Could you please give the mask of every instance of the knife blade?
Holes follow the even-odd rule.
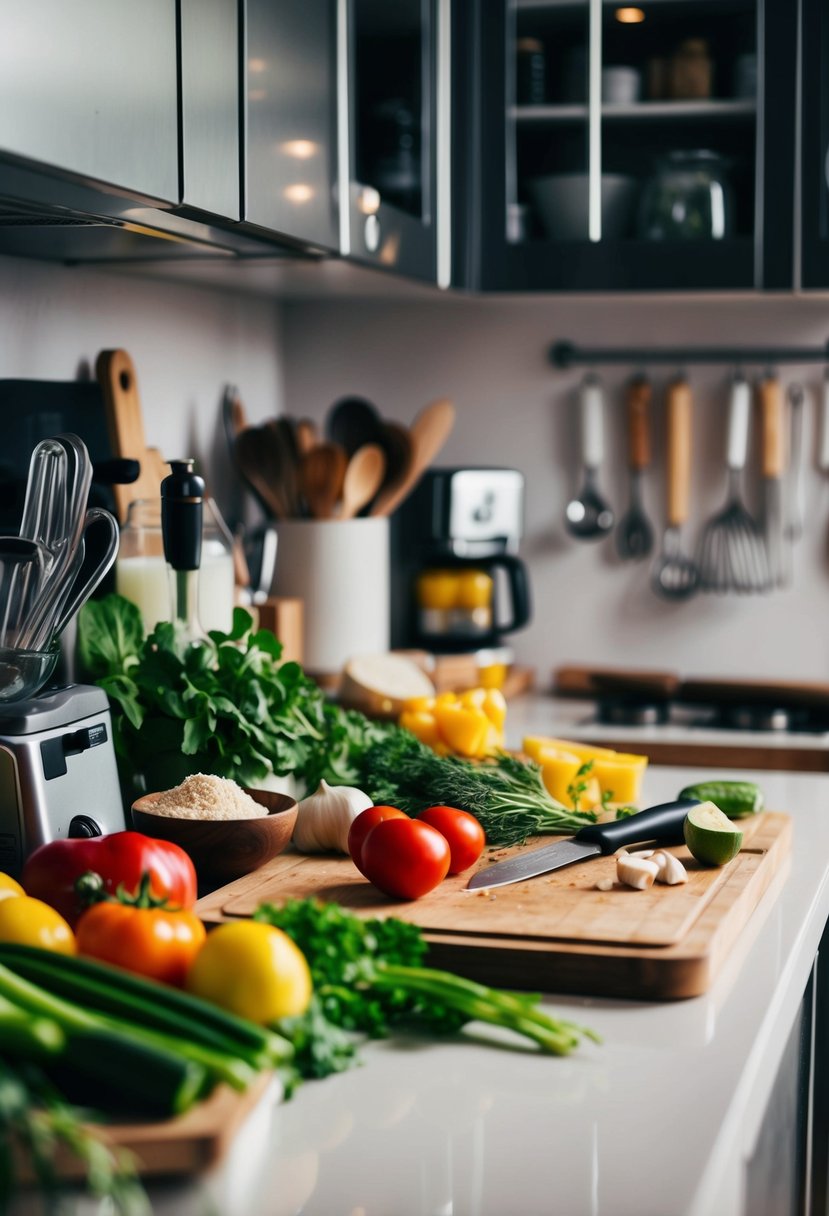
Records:
[[[495,864],[474,874],[467,885],[467,889],[478,890],[501,886],[525,880],[576,863],[612,853],[624,846],[654,841],[661,844],[681,843],[683,839],[683,824],[689,809],[698,804],[698,800],[683,799],[660,804],[619,820],[587,825],[570,838],[547,845]]]

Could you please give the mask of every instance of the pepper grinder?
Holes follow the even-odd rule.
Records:
[[[194,472],[192,459],[170,461],[171,474],[161,482],[161,524],[165,558],[172,572],[173,619],[189,640],[197,641],[207,637],[198,618],[198,580],[201,561],[203,510],[205,481]]]

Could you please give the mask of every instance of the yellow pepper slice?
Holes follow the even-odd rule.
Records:
[[[592,773],[598,780],[605,795],[614,803],[638,803],[640,797],[642,782],[648,762],[647,756],[623,753],[617,753],[611,757],[597,756],[594,762]]]
[[[400,714],[399,725],[408,730],[418,739],[425,744],[434,748],[440,741],[438,725],[433,712],[410,709],[406,709]]]
[[[500,730],[504,728],[507,711],[507,703],[501,691],[495,688],[490,688],[485,690],[484,696],[481,707],[492,723]]]
[[[491,722],[481,710],[456,704],[443,704],[437,703],[434,712],[441,738],[453,751],[468,758],[476,758],[485,754]]]

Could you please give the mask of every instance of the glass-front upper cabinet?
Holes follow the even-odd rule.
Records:
[[[803,64],[801,86],[802,140],[801,251],[801,285],[805,288],[826,288],[829,284],[829,7],[825,0],[803,0]]]
[[[667,290],[779,287],[791,285],[795,127],[796,5],[785,0],[651,0],[634,7],[597,0],[507,0],[502,4],[481,3],[480,14],[483,120],[481,148],[481,241],[477,285],[486,289]]]
[[[449,42],[450,0],[339,0],[339,41],[338,48],[340,197],[349,200],[340,215],[341,252],[358,260],[447,286],[449,277],[449,111],[450,99]]]

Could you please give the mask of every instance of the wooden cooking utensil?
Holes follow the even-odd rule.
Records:
[[[326,434],[329,439],[340,444],[346,450],[347,456],[352,456],[361,447],[369,443],[382,444],[382,419],[374,406],[364,399],[356,397],[347,397],[336,402],[331,409],[326,420]]]
[[[139,460],[140,470],[138,479],[129,485],[113,484],[112,489],[118,519],[121,524],[125,521],[129,504],[136,499],[159,498],[161,481],[169,474],[169,467],[158,449],[146,447],[143,419],[134,365],[127,350],[118,349],[101,351],[96,361],[96,376],[102,388],[111,450],[114,457]]]
[[[239,471],[252,490],[268,511],[275,519],[285,519],[291,515],[290,506],[282,490],[282,469],[277,446],[271,437],[267,426],[245,428],[235,438],[235,457]]]
[[[331,442],[317,444],[303,454],[301,461],[299,478],[301,494],[312,516],[318,519],[331,518],[343,492],[343,484],[349,459],[341,446]]]
[[[348,463],[343,483],[342,502],[339,518],[344,519],[352,518],[375,497],[384,477],[386,465],[385,455],[378,444],[365,444],[353,455]]]
[[[295,423],[295,432],[297,444],[301,455],[304,455],[318,445],[320,441],[317,425],[312,419],[302,418]]]
[[[375,515],[390,515],[413,490],[446,441],[454,424],[456,411],[453,403],[447,399],[438,399],[422,409],[411,425],[412,458],[407,473],[401,478],[396,487],[385,488],[378,496],[371,511]]]
[[[279,477],[280,493],[286,504],[289,517],[298,517],[301,512],[299,476],[301,457],[294,428],[294,421],[286,416],[281,416],[266,422],[264,429],[267,433],[265,440],[272,448],[272,459],[279,469]]]

